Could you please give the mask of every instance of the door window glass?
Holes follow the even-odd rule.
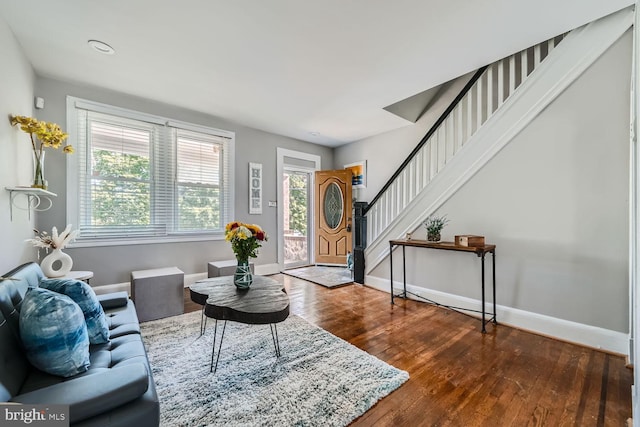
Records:
[[[344,204],[343,194],[338,184],[334,182],[328,186],[324,196],[323,209],[325,220],[329,228],[333,230],[339,227],[342,221]]]

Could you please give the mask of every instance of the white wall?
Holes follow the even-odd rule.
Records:
[[[497,246],[497,304],[618,332],[628,332],[628,258],[629,88],[631,64],[631,32],[627,33],[592,66],[438,211],[452,220],[443,233],[444,240],[452,240],[455,234],[481,234]],[[479,261],[470,255],[421,250],[407,250],[408,284],[479,300]],[[372,272],[372,276],[388,280],[390,267],[386,261]],[[397,272],[401,267],[399,257],[395,257]],[[374,152],[369,152],[379,161],[381,156]],[[394,135],[388,135],[390,145]]]
[[[23,241],[33,236],[33,220],[29,220],[26,211],[14,211],[13,222],[10,218],[9,194],[3,187],[31,184],[32,163],[31,148],[28,135],[16,128],[11,126],[8,117],[12,115],[32,115],[34,77],[34,72],[6,23],[0,18],[0,52],[2,52],[2,66],[0,66],[0,153],[0,213],[0,222],[3,236],[0,248],[0,274],[4,273],[23,262],[30,261],[36,254]],[[25,206],[26,202],[22,195],[15,200]]]

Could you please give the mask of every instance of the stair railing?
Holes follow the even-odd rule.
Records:
[[[387,229],[404,209],[422,191],[473,136],[480,128],[504,103],[565,36],[560,35],[479,69],[425,135],[415,148],[373,199],[363,212],[367,219],[367,241],[372,243]]]

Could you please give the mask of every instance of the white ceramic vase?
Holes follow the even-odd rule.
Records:
[[[43,259],[40,266],[45,275],[50,278],[62,277],[68,274],[71,270],[73,263],[73,261],[71,257],[60,249],[55,249]]]

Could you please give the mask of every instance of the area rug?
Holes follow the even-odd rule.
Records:
[[[353,283],[351,271],[344,267],[312,266],[286,270],[282,273],[295,277],[309,281],[330,288]]]
[[[214,328],[210,318],[205,334],[199,338],[200,311],[143,323],[141,329],[160,400],[161,426],[345,426],[364,413],[378,401],[407,381],[408,373],[389,365],[364,351],[294,315],[277,325],[281,355],[278,359],[275,355],[274,344],[268,325],[249,325],[227,322],[219,363],[215,374],[209,372]],[[218,322],[218,344],[222,322]]]

